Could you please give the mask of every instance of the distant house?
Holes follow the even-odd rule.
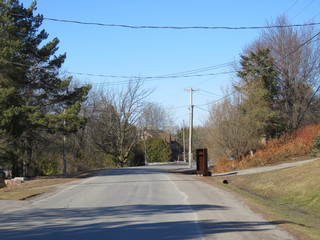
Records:
[[[144,131],[141,137],[142,139],[155,138],[159,138],[163,139],[166,143],[170,144],[171,142],[175,142],[177,138],[170,133],[166,132],[162,130],[144,130]]]

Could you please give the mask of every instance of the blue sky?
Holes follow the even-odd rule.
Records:
[[[214,66],[238,60],[243,49],[260,35],[258,30],[199,30],[147,29],[134,29],[114,27],[106,27],[58,22],[45,20],[42,26],[50,34],[49,39],[56,37],[60,39],[60,53],[67,52],[67,59],[63,67],[65,71],[101,75],[105,75],[141,77],[165,75]],[[75,1],[67,0],[38,0],[38,12],[49,18],[61,19],[112,24],[165,26],[226,26],[230,27],[251,26],[265,26],[267,21],[271,21],[280,15],[285,13],[293,25],[308,22],[320,22],[320,0],[187,0],[86,0],[79,0]],[[153,79],[145,82],[145,87],[155,89],[150,97],[150,101],[159,103],[170,111],[177,125],[181,125],[183,120],[188,123],[188,115],[189,93],[183,89],[193,88],[199,90],[193,93],[194,106],[194,125],[202,125],[208,116],[209,103],[217,100],[223,96],[223,92],[235,78],[235,73],[219,74],[234,70],[229,66],[219,68],[201,72],[196,74],[218,74],[213,76],[203,76],[184,78]],[[123,82],[123,78],[98,77],[74,74],[74,78],[87,83],[91,83],[95,88],[106,82]],[[33,1],[27,0],[22,0],[23,5],[27,6]]]

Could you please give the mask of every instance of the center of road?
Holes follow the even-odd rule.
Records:
[[[66,185],[55,194],[26,206],[18,210],[3,214],[0,219],[7,224],[1,229],[1,238],[6,239],[81,239],[150,239],[154,240],[167,239],[177,240],[181,239],[293,239],[290,235],[280,230],[257,215],[229,194],[197,180],[191,176],[187,176],[171,174],[164,171],[173,166],[149,167],[113,169],[106,170],[91,178],[82,180]]]

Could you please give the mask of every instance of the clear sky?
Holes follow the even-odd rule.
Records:
[[[60,53],[67,52],[67,59],[63,67],[66,71],[105,76],[103,77],[74,74],[74,78],[97,87],[109,82],[116,83],[119,87],[124,86],[119,83],[127,79],[107,76],[120,76],[145,77],[165,75],[212,67],[209,71],[190,72],[186,75],[195,75],[218,74],[214,75],[160,79],[148,79],[145,83],[145,87],[155,89],[150,97],[150,101],[157,102],[171,111],[177,125],[181,125],[183,120],[188,123],[188,116],[189,92],[183,90],[193,88],[199,90],[193,93],[194,106],[194,125],[201,125],[208,117],[209,103],[216,101],[223,96],[223,92],[235,78],[235,73],[219,74],[234,70],[230,66],[222,65],[231,61],[237,61],[243,49],[259,36],[259,30],[205,30],[201,29],[185,30],[163,29],[134,29],[115,27],[107,27],[58,22],[45,20],[42,26],[50,35],[49,40],[57,36],[60,40]],[[37,12],[42,14],[47,18],[51,18],[110,24],[166,26],[223,26],[230,27],[253,26],[265,26],[267,21],[271,21],[282,14],[286,14],[293,25],[309,22],[320,22],[320,0],[156,0],[38,0],[38,8]],[[20,0],[25,6],[29,6],[32,0]]]

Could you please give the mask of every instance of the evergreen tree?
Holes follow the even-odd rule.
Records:
[[[159,138],[158,138],[147,139],[146,143],[147,161],[151,163],[156,162],[167,162],[171,161],[172,157],[172,152],[168,143],[166,143],[163,139]]]
[[[50,41],[46,41],[49,35],[45,30],[40,30],[43,19],[42,15],[33,15],[36,8],[36,1],[33,2],[29,8],[25,8],[18,0],[5,0],[0,2],[0,85],[1,89],[0,96],[0,127],[1,139],[8,144],[10,138],[10,145],[21,152],[17,154],[24,157],[26,162],[33,164],[33,147],[40,132],[45,131],[53,133],[59,131],[67,132],[76,131],[79,127],[85,123],[85,119],[78,117],[81,105],[90,90],[90,86],[86,86],[70,88],[71,77],[63,78],[60,77],[60,69],[66,58],[66,54],[57,55],[59,40],[56,38]]]
[[[245,116],[250,118],[250,122],[254,120],[255,124],[261,135],[264,134],[267,136],[277,136],[283,129],[283,124],[276,109],[276,100],[278,95],[277,76],[277,72],[274,67],[273,61],[270,55],[270,51],[267,49],[259,49],[255,52],[251,52],[247,55],[241,55],[241,69],[237,74],[241,80],[239,84],[234,87],[243,95],[242,103],[239,106]]]
[[[281,117],[285,123],[286,131],[293,131],[305,125],[319,122],[319,94],[320,88],[317,87],[320,85],[319,71],[320,61],[320,45],[317,36],[318,30],[312,26],[300,28],[291,27],[269,28],[261,31],[259,38],[252,43],[246,48],[255,52],[259,49],[269,48],[270,55],[276,63],[278,91],[277,107]],[[287,16],[281,15],[267,25],[287,26],[291,24]]]

